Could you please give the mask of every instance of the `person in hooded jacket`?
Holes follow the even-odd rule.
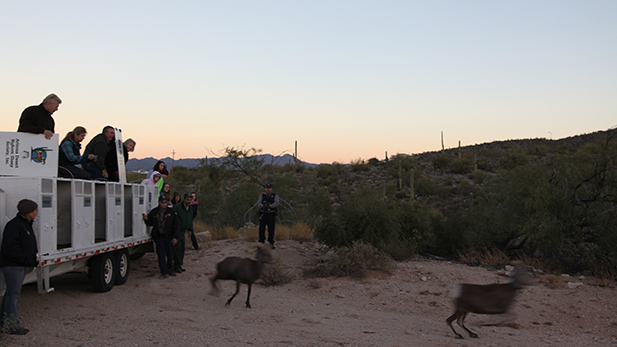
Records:
[[[12,220],[7,223],[4,229],[2,243],[0,247],[0,269],[4,277],[6,288],[3,298],[0,304],[0,327],[9,334],[20,335],[25,335],[29,330],[21,326],[17,313],[17,301],[19,297],[27,269],[37,267],[37,255],[38,251],[36,237],[32,225],[34,220],[38,213],[38,206],[36,202],[27,199],[23,199],[17,205],[18,213]]]

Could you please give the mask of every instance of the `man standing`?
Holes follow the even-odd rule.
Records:
[[[265,241],[265,228],[268,227],[268,241],[271,245],[272,249],[274,249],[274,237],[275,223],[279,201],[278,195],[272,192],[272,184],[268,183],[265,186],[265,193],[261,193],[256,204],[259,208],[260,217],[259,230],[259,242],[264,243]]]
[[[159,206],[151,210],[148,215],[142,213],[145,224],[152,227],[151,236],[155,243],[159,266],[161,273],[160,278],[165,279],[171,276],[176,276],[176,272],[173,269],[174,248],[179,238],[179,221],[175,212],[167,206],[168,201],[165,196],[160,196],[158,200]]]
[[[113,127],[109,126],[105,126],[102,132],[94,137],[88,144],[84,152],[84,156],[88,157],[91,153],[95,155],[95,162],[88,163],[83,165],[84,169],[89,173],[92,179],[108,179],[109,177],[105,163],[105,159],[107,154],[110,149],[110,143],[113,139],[115,135],[115,131]]]
[[[54,135],[55,129],[55,122],[51,115],[58,109],[59,105],[62,101],[56,94],[49,94],[40,105],[27,107],[22,113],[19,123],[18,132],[23,132],[37,134],[44,134],[45,138],[49,139]]]
[[[178,215],[180,227],[180,236],[176,245],[175,244],[174,261],[175,271],[180,272],[187,271],[182,266],[185,252],[186,240],[186,232],[192,232],[193,220],[193,211],[191,207],[193,202],[193,198],[191,194],[185,192],[184,198],[182,203],[173,205],[173,209],[176,213]]]
[[[198,202],[196,199],[196,194],[195,192],[191,192],[191,197],[192,195],[193,201],[191,207],[192,212],[193,210],[193,223],[196,218],[198,207]],[[191,230],[191,240],[193,247],[195,250],[199,250],[199,248],[194,229],[194,225],[192,225]]]

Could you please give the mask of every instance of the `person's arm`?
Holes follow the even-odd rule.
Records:
[[[172,244],[175,245],[177,244],[177,241],[181,236],[184,237],[184,235],[181,235],[180,232],[180,225],[178,215],[174,212],[173,216],[174,220],[173,219],[174,231],[174,236],[172,240]]]
[[[279,199],[278,194],[275,194],[274,201],[270,206],[272,208],[277,208],[279,205]]]
[[[263,199],[262,194],[260,194],[257,201],[257,205],[260,210],[263,206]]]
[[[105,159],[109,146],[104,142],[106,141],[101,141],[101,142],[94,144],[93,149],[94,154],[97,156],[97,161],[96,159],[95,163],[99,169],[106,171]]]

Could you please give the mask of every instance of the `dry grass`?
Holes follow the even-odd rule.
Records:
[[[556,289],[561,287],[562,285],[562,279],[560,276],[552,275],[549,275],[545,276],[546,283],[546,287],[547,287],[551,289]]]
[[[478,264],[492,266],[505,265],[509,263],[510,259],[508,255],[504,252],[494,247],[484,247],[478,250],[475,249],[470,251],[464,252],[457,252],[457,255],[462,262],[470,264]]]
[[[617,275],[616,271],[613,267],[602,264],[595,269],[593,274],[596,280],[596,284],[601,287],[608,287],[616,281]]]
[[[258,241],[258,228],[245,228],[247,229],[243,229],[244,237],[244,239],[245,241],[256,242]]]

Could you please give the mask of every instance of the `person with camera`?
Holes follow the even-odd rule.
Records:
[[[275,249],[274,242],[275,222],[278,210],[277,209],[279,205],[279,198],[276,193],[271,192],[273,191],[272,184],[266,182],[265,188],[265,192],[260,194],[257,203],[259,210],[260,221],[259,226],[259,243],[265,243],[265,230],[267,225],[268,231],[268,241],[273,249]]]

